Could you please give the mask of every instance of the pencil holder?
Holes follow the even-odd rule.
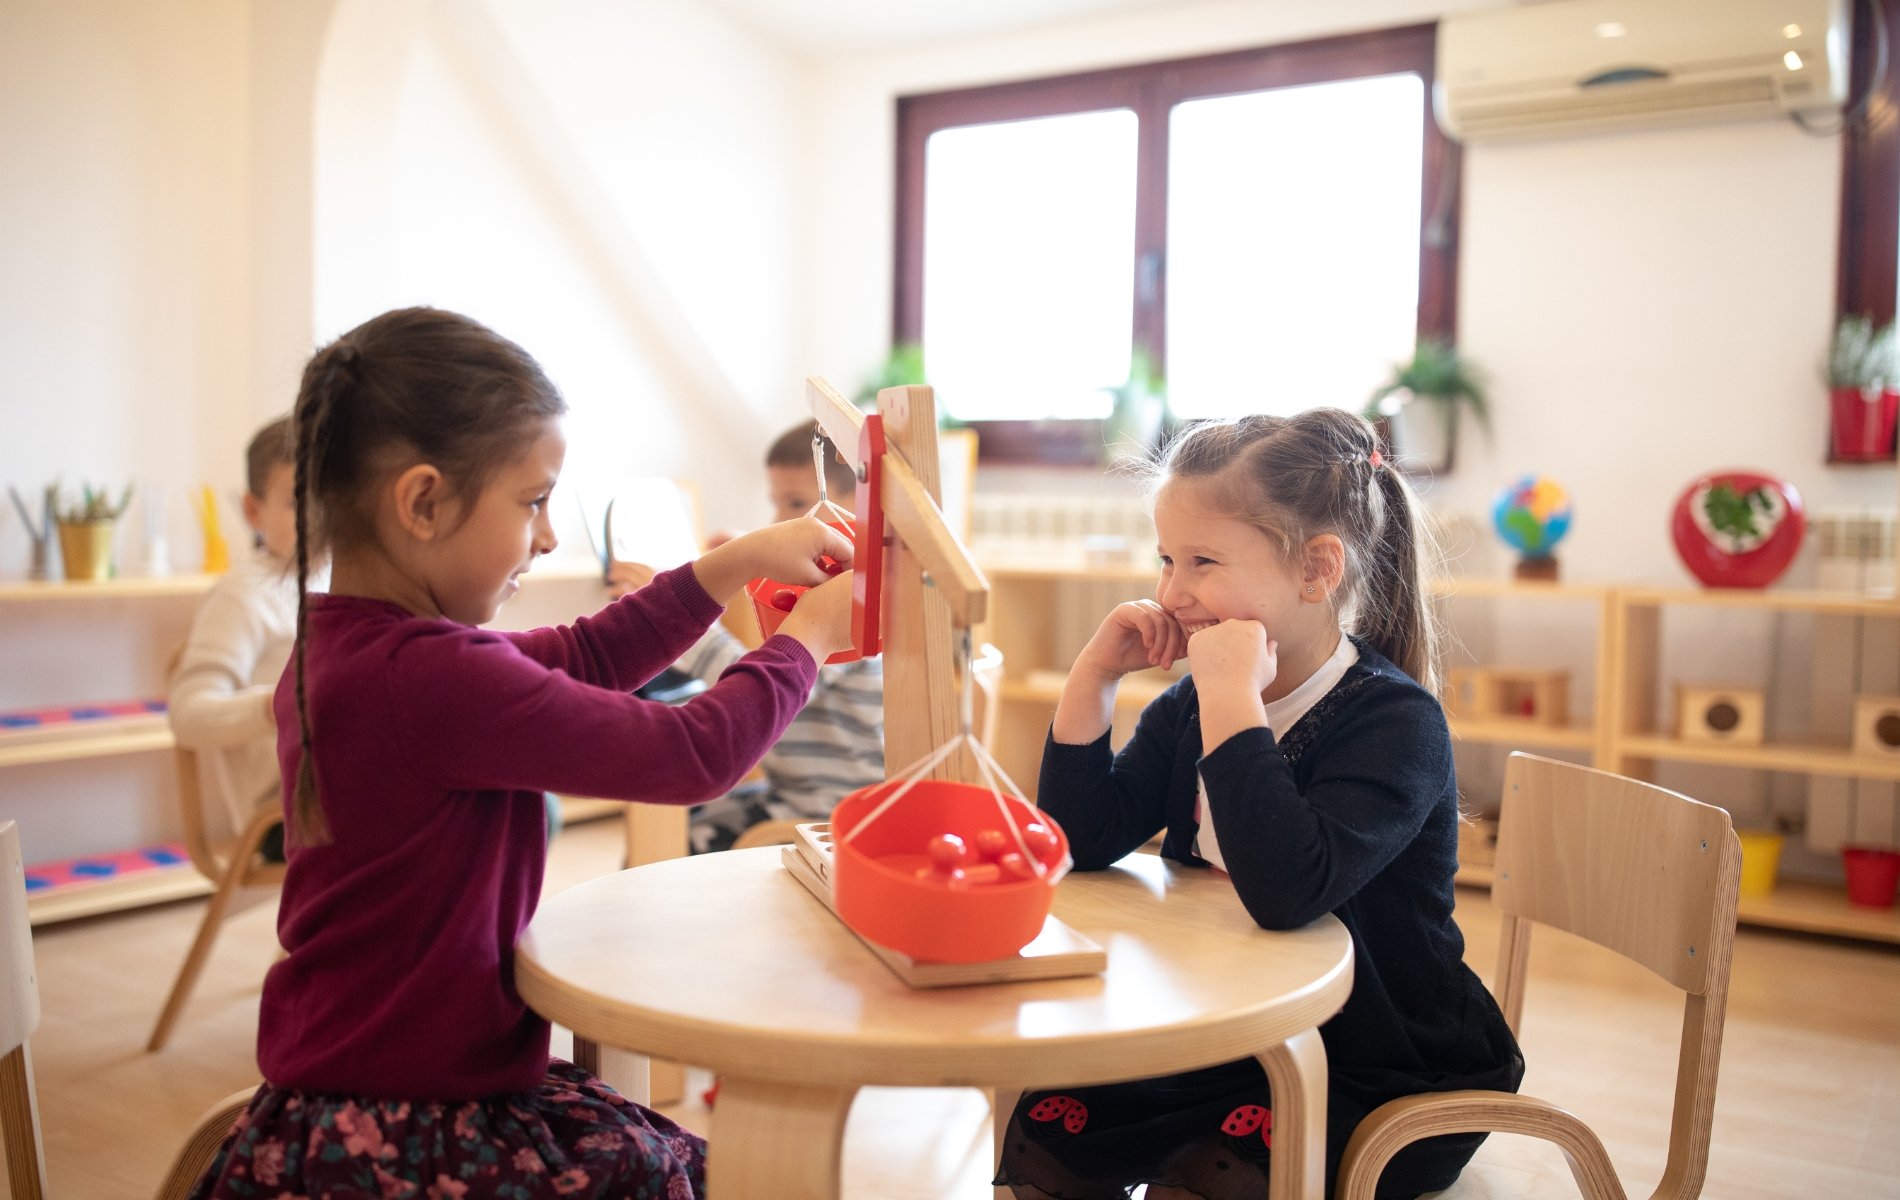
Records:
[[[1011,957],[1039,935],[1050,910],[1055,886],[1071,863],[1066,835],[1052,819],[1018,798],[981,786],[946,780],[887,781],[847,795],[832,812],[834,850],[833,895],[839,917],[863,937],[920,961],[951,963],[984,962]]]

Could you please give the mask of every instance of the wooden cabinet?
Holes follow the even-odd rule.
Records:
[[[165,660],[183,638],[199,598],[210,588],[212,576],[185,575],[156,579],[129,578],[89,582],[0,582],[0,620],[9,681],[2,706],[8,710],[163,696]],[[0,768],[9,769],[3,790],[12,816],[28,827],[51,816],[31,811],[36,803],[60,803],[37,793],[34,783],[51,777],[20,768],[50,768],[71,763],[61,774],[84,772],[87,778],[104,774],[88,764],[133,754],[151,757],[152,767],[139,769],[169,798],[172,785],[168,765],[156,752],[170,750],[174,742],[164,713],[147,713],[0,731]],[[179,863],[77,887],[28,893],[29,918],[35,925],[207,894],[212,885],[181,857]],[[137,838],[132,831],[107,831],[79,853],[103,854]],[[28,840],[28,857],[46,857]],[[87,695],[97,679],[113,680]],[[93,661],[76,645],[109,662]],[[59,665],[50,669],[40,652]]]

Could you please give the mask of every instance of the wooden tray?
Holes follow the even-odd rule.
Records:
[[[852,933],[906,984],[916,989],[1035,980],[1099,974],[1107,966],[1105,949],[1050,914],[1038,936],[1010,958],[978,963],[947,963],[919,961]],[[830,881],[833,850],[828,822],[798,824],[798,843],[783,848],[781,856],[787,871],[834,913]]]

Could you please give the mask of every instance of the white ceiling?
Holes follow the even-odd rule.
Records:
[[[816,57],[918,46],[934,41],[1021,29],[1075,18],[1168,7],[1182,0],[714,0],[717,6],[799,53]]]

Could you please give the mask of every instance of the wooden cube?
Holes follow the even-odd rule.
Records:
[[[1521,720],[1543,725],[1563,725],[1568,721],[1567,698],[1569,675],[1568,671],[1490,667],[1454,668],[1449,671],[1445,707],[1451,716],[1482,720]]]
[[[1857,695],[1855,701],[1852,746],[1855,753],[1892,758],[1900,756],[1900,696],[1886,695]]]
[[[1561,670],[1494,669],[1490,674],[1490,702],[1494,715],[1504,719],[1519,719],[1546,726],[1562,726],[1568,722],[1567,704],[1569,672]]]
[[[1721,742],[1753,746],[1762,744],[1764,730],[1765,695],[1761,688],[1677,684],[1678,737],[1686,741]]]

